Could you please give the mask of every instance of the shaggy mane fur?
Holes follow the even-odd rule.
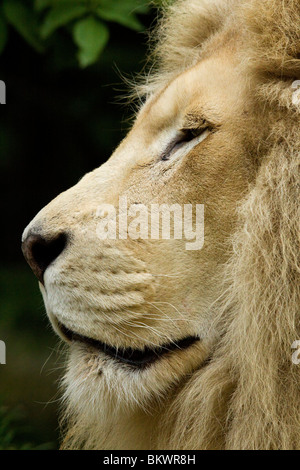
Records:
[[[297,0],[207,1],[187,0],[176,3],[171,9],[171,14],[160,26],[163,36],[157,52],[165,76],[170,75],[186,65],[186,60],[191,65],[204,48],[203,40],[213,42],[213,36],[221,28],[236,28],[239,24],[241,61],[256,84],[254,91],[259,101],[264,101],[272,123],[267,152],[260,167],[255,186],[240,209],[240,228],[233,239],[233,255],[226,268],[227,287],[219,312],[219,328],[222,333],[210,363],[193,377],[170,406],[161,438],[167,446],[176,448],[184,435],[183,449],[300,449],[300,367],[291,362],[291,344],[300,337],[300,226],[300,152],[299,119],[300,108],[292,105],[290,84],[300,77],[300,4]]]
[[[271,130],[261,160],[254,186],[239,209],[240,223],[233,240],[232,256],[225,270],[226,285],[218,309],[217,327],[221,334],[208,365],[195,373],[181,388],[174,399],[170,399],[160,419],[160,434],[154,447],[172,449],[300,449],[300,366],[292,363],[292,343],[300,338],[300,230],[300,144],[299,121],[300,106],[292,104],[292,82],[300,78],[300,0],[180,0],[165,8],[157,32],[159,39],[153,54],[154,70],[139,88],[138,93],[150,95],[184,70],[194,64],[214,47],[217,35],[236,37],[242,66],[246,69],[259,110],[262,104],[268,116]],[[72,447],[72,436],[69,435],[66,447]],[[79,440],[73,437],[73,448]]]

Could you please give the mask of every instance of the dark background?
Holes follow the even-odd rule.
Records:
[[[97,63],[83,70],[78,67],[73,43],[65,31],[59,32],[55,44],[47,53],[37,54],[14,30],[10,31],[9,43],[0,58],[0,79],[6,82],[7,104],[0,107],[0,153],[1,224],[0,311],[0,340],[5,341],[7,350],[7,365],[0,365],[0,449],[41,448],[57,448],[58,436],[57,409],[58,405],[57,382],[62,372],[63,357],[58,351],[59,342],[49,326],[37,282],[23,258],[20,249],[21,232],[36,213],[60,192],[75,184],[85,173],[97,167],[106,160],[128,130],[132,108],[117,103],[125,88],[118,70],[127,77],[142,69],[147,48],[145,34],[135,32],[113,23],[110,27],[111,39]],[[143,16],[143,23],[147,29],[155,18],[153,14]]]

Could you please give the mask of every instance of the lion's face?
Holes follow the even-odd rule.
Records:
[[[120,395],[122,389],[127,399],[134,401],[164,392],[169,386],[197,368],[207,359],[214,341],[213,316],[213,305],[220,294],[221,270],[228,256],[229,238],[235,228],[237,204],[247,191],[255,170],[251,155],[248,131],[251,119],[247,109],[247,79],[240,74],[232,52],[225,48],[205,59],[173,80],[142,107],[131,131],[106,163],[86,176],[74,187],[60,195],[39,213],[23,233],[24,251],[35,271],[40,273],[40,285],[49,318],[58,334],[69,343],[71,350],[69,376],[87,398],[92,387]],[[127,198],[127,205],[142,204],[148,207],[152,204],[204,204],[205,240],[201,250],[187,250],[185,239],[100,239],[97,233],[101,216],[100,205],[110,204],[118,208],[120,198]],[[63,240],[60,247],[48,249],[42,240]]]

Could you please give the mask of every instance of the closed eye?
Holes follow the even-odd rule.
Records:
[[[195,146],[202,141],[210,134],[211,128],[208,126],[203,128],[195,129],[182,129],[171,143],[167,147],[164,151],[160,159],[160,160],[165,161],[169,160],[171,156],[177,152],[181,147],[187,146],[186,151],[190,150]]]

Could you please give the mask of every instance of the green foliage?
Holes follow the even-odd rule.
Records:
[[[77,57],[79,65],[83,68],[96,62],[107,43],[109,38],[109,23],[113,22],[136,31],[141,31],[145,28],[138,16],[150,13],[149,0],[4,0],[0,12],[0,53],[4,50],[7,42],[7,35],[8,27],[14,28],[30,46],[39,52],[43,52],[52,47],[55,41],[61,41],[60,37],[56,36],[59,30],[65,30],[68,34],[72,34],[73,40],[78,49]]]
[[[0,406],[0,451],[3,450],[50,450],[55,448],[55,444],[50,442],[40,445],[36,445],[29,441],[24,443],[24,435],[28,434],[28,429],[24,422],[24,415],[19,408],[15,408],[11,410],[5,407]]]
[[[146,4],[142,2],[138,2],[135,0],[113,0],[115,1],[107,0],[102,0],[99,5],[95,10],[96,14],[100,16],[104,20],[116,22],[129,28],[135,30],[139,31],[143,30],[143,26],[137,18],[136,15],[138,13],[142,13],[144,14],[148,12],[148,8]]]
[[[38,51],[41,52],[43,51],[43,47],[42,43],[39,38],[38,24],[37,19],[30,9],[20,0],[4,0],[3,5],[4,18],[6,19],[7,23],[14,27],[23,38],[33,47]]]
[[[15,423],[18,419],[15,412],[9,412],[5,407],[0,407],[0,450],[17,450],[17,446],[15,442],[16,433],[14,427]],[[22,446],[19,450],[26,450],[31,448],[31,444],[27,443],[22,445]]]
[[[55,6],[47,13],[40,29],[41,37],[45,39],[55,32],[58,28],[63,26],[76,19],[82,17],[86,14],[86,7],[82,5],[76,4],[75,3],[70,5],[63,4]]]
[[[79,49],[78,56],[79,63],[81,67],[85,67],[95,62],[105,46],[109,37],[109,30],[104,23],[91,16],[78,21],[74,26],[73,33],[74,41],[77,45]]]

